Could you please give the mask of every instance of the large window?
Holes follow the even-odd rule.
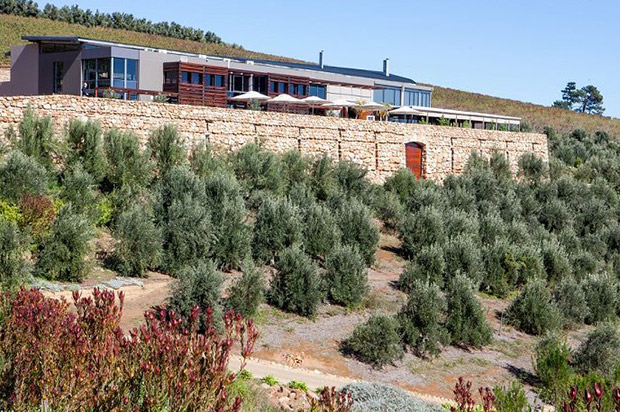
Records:
[[[405,106],[430,106],[430,92],[425,90],[405,89],[404,92],[404,99],[401,103],[401,89],[399,88],[386,87],[381,89],[377,89],[373,91],[373,101],[381,103],[388,103],[395,106],[401,106],[401,104]]]
[[[165,71],[164,74],[164,83],[167,85],[176,85],[178,80],[177,77],[177,72],[173,71]]]
[[[113,87],[124,88],[125,86],[125,59],[115,58],[113,61]]]
[[[53,62],[54,79],[54,87],[53,92],[56,93],[62,93],[63,85],[64,67],[64,63],[61,61],[57,62]]]
[[[83,79],[89,89],[113,87],[137,89],[137,60],[120,58],[100,58],[98,59],[86,59],[82,61],[83,75]]]
[[[103,58],[101,59],[97,59],[97,87],[100,88],[110,87],[111,85],[110,81],[111,79],[110,67],[111,63],[111,58]]]
[[[395,88],[387,87],[388,88],[374,90],[373,95],[373,100],[378,103],[387,103],[396,106],[401,106],[401,91],[399,88]]]
[[[83,80],[87,85],[87,89],[96,89],[96,59],[89,59],[87,60],[83,60],[82,64],[83,66]]]
[[[409,89],[405,89],[404,100],[403,104],[410,106],[412,105],[417,106],[426,106],[426,107],[430,106],[430,92],[426,91]]]
[[[137,60],[131,59],[126,59],[126,88],[136,89],[138,85],[137,83],[138,79],[138,64]]]
[[[318,85],[310,84],[308,88],[308,95],[311,96],[316,96],[325,99],[326,97],[326,86],[322,85]]]

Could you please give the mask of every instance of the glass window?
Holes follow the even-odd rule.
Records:
[[[307,86],[305,85],[299,85],[297,86],[298,90],[297,91],[298,95],[305,96],[307,95]]]
[[[113,58],[113,87],[124,88],[125,86],[125,59],[119,58]]]
[[[137,82],[138,74],[137,76],[138,64],[137,60],[131,59],[126,59],[126,88],[136,89],[138,87]]]
[[[297,89],[295,84],[289,84],[289,88],[288,86],[289,91],[288,94],[293,95],[297,94],[296,93],[296,89]]]
[[[181,72],[181,82],[184,83],[189,83],[190,75],[190,73],[188,72],[185,71]]]
[[[271,93],[276,93],[278,88],[278,83],[274,81],[270,81],[270,89],[269,89]]]
[[[53,62],[54,87],[54,93],[62,93],[63,84],[64,68],[64,63],[61,61],[57,62]]]
[[[83,69],[83,80],[87,85],[87,89],[94,89],[96,86],[96,59],[88,59],[82,61]]]
[[[313,85],[311,84],[308,89],[309,93],[307,93],[311,96],[316,96],[320,97],[324,99],[326,98],[326,86],[318,85]]]
[[[201,84],[202,82],[202,74],[200,73],[191,73],[191,83],[194,84]]]
[[[279,92],[280,94],[285,93],[286,93],[286,83],[280,82],[279,85]]]
[[[102,58],[97,60],[97,87],[99,88],[106,87],[110,87],[110,82],[111,78],[110,73],[110,58]]]
[[[218,87],[224,87],[225,85],[225,77],[222,75],[216,75],[215,78],[215,86]]]
[[[209,74],[205,74],[204,77],[204,84],[207,86],[213,86],[214,80],[214,75]]]
[[[164,83],[169,85],[173,85],[177,83],[177,73],[173,71],[165,71],[164,74]]]
[[[234,75],[233,82],[234,80],[233,89],[235,91],[245,91],[244,88],[244,81],[243,76],[236,75],[235,77]]]

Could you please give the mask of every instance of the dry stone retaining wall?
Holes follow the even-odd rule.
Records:
[[[205,107],[87,98],[63,95],[54,96],[0,97],[0,140],[4,140],[4,132],[11,126],[17,126],[25,109],[29,104],[38,114],[51,116],[59,134],[69,119],[98,119],[104,129],[115,128],[134,131],[144,145],[153,129],[169,123],[176,124],[188,148],[204,142],[224,151],[234,150],[249,142],[259,142],[272,151],[299,150],[304,156],[326,154],[336,159],[353,161],[368,169],[370,179],[378,183],[405,165],[405,142],[416,142],[424,145],[424,173],[426,178],[441,182],[447,175],[461,173],[473,150],[487,157],[495,150],[505,154],[513,171],[516,171],[519,157],[528,151],[548,162],[547,136],[541,134],[494,131],[450,127],[343,119],[328,117]]]

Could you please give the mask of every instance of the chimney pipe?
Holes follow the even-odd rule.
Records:
[[[321,50],[319,54],[319,65],[322,70],[324,67],[323,57],[324,55],[324,50]]]
[[[389,58],[385,58],[383,62],[383,72],[386,77],[387,77],[390,75],[389,66]]]

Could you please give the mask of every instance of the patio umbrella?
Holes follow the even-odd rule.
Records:
[[[312,114],[314,114],[314,108],[315,106],[319,106],[330,102],[324,99],[317,96],[310,96],[301,100],[302,102],[311,106]]]
[[[408,106],[400,106],[402,107],[392,110],[389,111],[389,114],[398,115],[405,115],[403,116],[411,115],[424,116],[425,114],[412,108]]]
[[[356,105],[357,104],[353,102],[345,99],[338,99],[329,103],[323,104],[322,107],[331,108],[348,108]]]
[[[286,111],[288,109],[288,105],[292,103],[302,103],[302,100],[296,98],[285,93],[272,98],[267,103],[283,104]]]
[[[251,91],[231,98],[231,100],[239,101],[262,100],[267,100],[270,98],[267,96],[262,94],[255,91]]]
[[[381,103],[371,102],[361,105],[361,109],[372,111],[385,110],[389,109],[389,106],[387,106]]]

